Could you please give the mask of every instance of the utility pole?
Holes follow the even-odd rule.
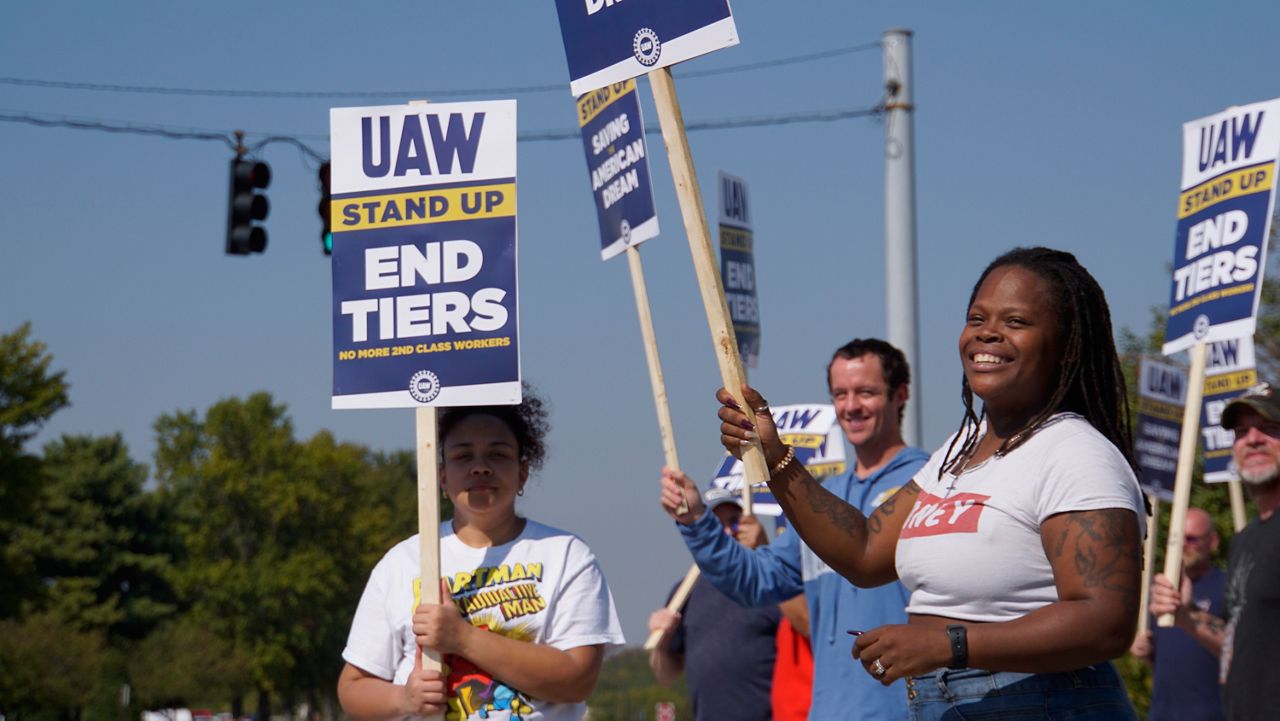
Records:
[[[884,119],[885,133],[885,211],[887,340],[903,351],[911,367],[915,382],[905,409],[902,431],[906,444],[919,446],[921,442],[921,372],[917,307],[916,220],[911,43],[912,31],[905,28],[891,28],[882,35],[885,91]]]

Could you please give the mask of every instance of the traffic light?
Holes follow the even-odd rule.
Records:
[[[244,256],[252,252],[263,253],[267,243],[266,229],[252,222],[265,220],[269,212],[268,198],[255,190],[266,188],[270,182],[270,168],[266,163],[247,159],[238,156],[231,161],[231,176],[228,209],[228,220],[225,253]]]
[[[331,201],[330,178],[330,164],[327,160],[321,164],[317,172],[321,195],[317,210],[322,222],[321,238],[323,254],[327,256],[332,255],[333,245],[333,239],[330,218]]]

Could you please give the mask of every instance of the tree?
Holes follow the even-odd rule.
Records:
[[[128,662],[128,673],[137,699],[144,708],[171,708],[214,705],[245,695],[252,687],[253,680],[249,669],[251,661],[228,640],[187,618],[162,626],[140,643]]]
[[[56,711],[65,718],[76,718],[79,712],[98,692],[99,668],[103,662],[104,639],[101,633],[77,631],[69,627],[55,614],[32,615],[21,622],[13,619],[0,621],[0,715],[9,715],[17,718],[26,713]]]
[[[11,333],[0,335],[0,575],[5,581],[0,587],[0,619],[15,615],[22,601],[39,589],[30,560],[17,555],[12,546],[12,534],[16,524],[28,517],[40,486],[39,460],[25,452],[24,446],[52,415],[67,404],[67,385],[62,371],[50,372],[52,358],[44,344],[30,339],[29,322]]]
[[[309,700],[314,708],[331,696],[352,614],[373,564],[391,545],[414,532],[416,513],[413,454],[372,455],[362,446],[338,443],[325,431],[302,443],[296,442],[286,411],[263,392],[244,399],[226,399],[212,406],[202,419],[195,411],[163,416],[156,423],[159,441],[155,459],[160,493],[174,510],[174,527],[182,549],[175,576],[180,596],[191,605],[192,618],[226,640],[249,660],[260,714],[269,711],[270,698]]]
[[[73,628],[84,631],[102,631],[111,639],[134,640],[142,638],[158,621],[175,611],[174,598],[164,577],[169,569],[161,525],[152,498],[142,491],[148,469],[132,461],[121,435],[99,438],[67,435],[45,446],[42,462],[43,482],[29,519],[14,528],[12,549],[30,560],[40,581],[41,592],[27,601],[27,609],[51,613]]]

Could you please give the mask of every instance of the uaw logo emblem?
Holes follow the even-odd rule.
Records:
[[[1209,318],[1206,315],[1202,314],[1195,318],[1193,329],[1193,337],[1198,340],[1202,339],[1208,334],[1210,326]]]
[[[647,26],[638,30],[633,39],[633,54],[637,61],[644,66],[651,67],[658,62],[661,52],[661,43],[656,33]]]
[[[624,219],[621,221],[620,226],[621,239],[625,245],[630,245],[632,229],[628,221]]]
[[[428,370],[421,370],[411,377],[409,385],[409,392],[412,398],[421,403],[429,403],[439,395],[441,386],[437,375]]]

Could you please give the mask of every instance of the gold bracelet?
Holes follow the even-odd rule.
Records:
[[[788,445],[787,452],[781,460],[770,469],[770,477],[776,476],[780,472],[795,459],[795,454],[794,447]]]

